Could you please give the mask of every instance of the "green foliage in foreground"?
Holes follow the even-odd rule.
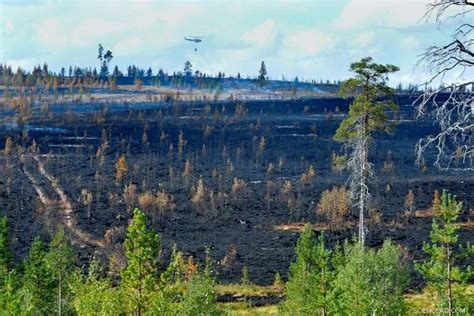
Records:
[[[217,306],[213,275],[209,255],[204,270],[200,271],[192,259],[185,263],[180,252],[173,250],[171,263],[163,273],[158,274],[159,260],[161,250],[158,235],[147,227],[146,218],[140,210],[135,209],[133,218],[129,226],[124,247],[127,264],[120,273],[121,277],[119,286],[113,284],[111,274],[107,274],[96,259],[91,260],[87,276],[84,276],[82,270],[75,267],[72,248],[65,232],[60,228],[47,248],[38,239],[33,243],[28,257],[20,268],[14,269],[10,267],[10,251],[8,245],[8,224],[5,218],[0,218],[0,271],[2,275],[0,287],[0,315],[176,315],[218,315],[222,313]]]
[[[474,255],[474,246],[469,244],[463,245],[459,244],[458,240],[460,224],[457,221],[461,212],[463,207],[462,203],[456,201],[456,197],[449,194],[444,190],[440,202],[435,202],[433,206],[433,210],[435,217],[432,224],[431,239],[431,243],[424,243],[423,250],[429,255],[429,259],[416,265],[417,270],[420,271],[428,282],[428,289],[434,291],[438,308],[445,308],[453,310],[468,308],[469,310],[474,311],[474,297],[467,294],[466,286],[474,276],[474,273],[469,265],[465,270],[455,265],[457,261],[463,260],[470,256]]]
[[[33,243],[28,258],[18,267],[14,268],[11,263],[11,254],[8,242],[8,223],[4,217],[0,219],[0,315],[184,315],[261,314],[278,312],[272,307],[243,311],[237,303],[224,306],[217,303],[217,293],[273,296],[282,292],[280,280],[273,287],[265,288],[243,283],[231,286],[216,286],[213,277],[213,268],[208,253],[204,268],[199,269],[190,256],[186,262],[181,253],[174,247],[170,264],[162,273],[158,272],[161,249],[158,235],[147,227],[146,218],[140,210],[135,209],[124,246],[126,264],[115,274],[102,268],[98,260],[91,259],[87,275],[76,267],[72,248],[64,230],[59,229],[48,247],[38,240]],[[286,315],[411,315],[413,308],[448,307],[469,314],[474,306],[472,291],[468,286],[473,276],[471,268],[461,269],[462,261],[474,253],[472,245],[458,247],[459,225],[457,221],[463,206],[444,191],[442,200],[434,206],[434,218],[431,235],[431,244],[425,244],[424,249],[429,255],[429,259],[415,266],[429,282],[423,296],[430,304],[417,302],[417,298],[407,299],[404,295],[409,279],[409,266],[402,256],[399,246],[387,240],[379,249],[371,249],[358,242],[345,242],[343,247],[337,246],[332,250],[327,248],[324,235],[317,236],[310,226],[306,226],[296,246],[296,261],[291,264],[288,282],[283,286],[286,298],[279,308],[280,313]]]
[[[343,254],[337,247],[335,252],[326,249],[324,235],[316,237],[311,227],[307,225],[298,242],[296,249],[297,259],[291,266],[289,280],[286,286],[286,301],[280,306],[283,313],[289,315],[306,315],[315,313],[319,315],[346,314],[366,315],[371,314],[398,315],[404,312],[403,294],[409,281],[407,266],[401,259],[399,247],[387,240],[380,250],[369,249],[358,243],[345,243]]]

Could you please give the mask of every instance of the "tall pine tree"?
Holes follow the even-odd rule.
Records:
[[[37,238],[33,243],[30,250],[28,258],[24,263],[24,270],[22,292],[22,302],[25,311],[29,314],[35,314],[44,315],[53,314],[55,298],[55,283],[53,277],[53,273],[46,261],[46,253],[42,242]]]
[[[48,253],[46,257],[47,263],[49,268],[52,272],[55,285],[56,304],[55,305],[55,313],[59,315],[68,314],[70,298],[69,285],[75,263],[73,250],[63,228],[60,227],[54,237],[50,244]]]
[[[125,269],[121,274],[122,278],[122,285],[123,297],[126,309],[128,313],[138,316],[143,315],[151,305],[153,295],[157,287],[160,247],[160,240],[158,235],[152,230],[147,228],[146,217],[139,209],[134,209],[133,214],[133,218],[127,230],[127,237],[125,243],[125,253],[127,260],[127,265]]]

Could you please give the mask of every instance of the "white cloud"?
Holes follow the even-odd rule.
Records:
[[[283,57],[290,58],[301,58],[313,56],[319,53],[324,50],[332,48],[336,43],[336,39],[332,34],[323,32],[315,29],[290,34],[283,39],[283,45],[281,53]]]
[[[379,1],[375,0],[352,0],[342,11],[339,17],[333,22],[333,26],[339,28],[363,28],[371,26],[374,27],[380,26],[387,27],[403,27],[416,25],[422,17],[425,11],[425,7],[426,3],[424,1],[406,0],[400,0],[396,1],[392,0]]]
[[[61,47],[67,47],[70,43],[69,39],[64,31],[64,27],[63,26],[58,19],[54,18],[49,18],[40,22],[38,26],[37,34],[37,38],[40,43],[46,46]]]
[[[375,38],[375,33],[370,31],[368,32],[359,33],[359,34],[355,36],[354,41],[353,41],[356,46],[361,47],[361,48],[366,47],[373,43]]]
[[[276,33],[276,25],[274,21],[270,19],[266,19],[263,23],[258,25],[253,29],[243,34],[241,37],[242,40],[249,43],[256,43],[260,45],[267,45],[271,43],[275,39]]]

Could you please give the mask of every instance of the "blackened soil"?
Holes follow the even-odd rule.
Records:
[[[297,222],[325,223],[326,219],[316,214],[315,209],[322,191],[345,183],[348,173],[331,170],[331,153],[342,154],[341,145],[333,141],[332,136],[347,110],[348,100],[333,98],[311,100],[248,102],[239,110],[237,103],[189,104],[166,105],[162,104],[130,105],[108,109],[106,105],[96,106],[100,111],[87,111],[79,104],[67,107],[67,111],[58,110],[49,116],[35,115],[26,126],[0,129],[0,147],[8,135],[17,143],[28,147],[35,141],[39,149],[40,158],[74,204],[74,215],[80,228],[101,240],[109,229],[117,228],[112,242],[121,243],[131,213],[123,198],[123,185],[134,184],[138,193],[164,191],[174,196],[177,208],[160,222],[158,215],[152,224],[161,234],[165,262],[174,243],[186,254],[203,259],[206,246],[216,261],[219,281],[239,281],[243,266],[248,266],[251,281],[260,284],[271,284],[277,271],[285,278],[290,263],[294,257],[294,246],[299,236],[299,232],[274,230],[275,225]],[[430,204],[434,190],[448,189],[466,203],[462,220],[467,221],[472,214],[474,179],[472,171],[462,171],[463,163],[457,162],[450,171],[440,171],[430,167],[434,153],[428,153],[426,171],[414,164],[414,147],[419,138],[437,131],[431,120],[415,121],[411,101],[406,97],[399,97],[402,113],[397,116],[400,122],[394,135],[376,135],[370,156],[376,175],[372,185],[373,206],[381,215],[381,222],[369,224],[368,244],[379,247],[383,240],[389,238],[405,246],[410,257],[416,259],[422,256],[421,243],[429,239],[431,218],[403,218],[404,201],[409,189],[415,194],[417,209],[426,209]],[[22,168],[34,171],[34,167],[23,164],[16,155],[1,158],[0,205],[11,221],[14,250],[19,258],[24,257],[35,235],[47,239],[61,219],[58,205],[43,206],[37,200],[37,196]],[[115,182],[115,165],[118,155],[126,156],[129,171],[120,183]],[[191,203],[193,188],[201,178],[205,187],[205,198],[199,206]],[[297,203],[291,210],[280,193],[285,180],[291,180],[293,189],[290,195]],[[340,230],[326,234],[331,244],[351,237],[356,230]],[[91,217],[87,217],[87,207],[79,200],[82,188],[92,193]],[[318,174],[310,184],[301,185],[299,179],[312,164]],[[231,194],[233,178],[243,179],[247,186],[240,195]],[[461,240],[474,242],[473,228],[463,227]],[[96,152],[103,141],[108,141],[102,165]],[[98,250],[90,247],[77,247],[83,259]],[[182,176],[186,160],[193,166],[189,177]],[[54,201],[54,193],[44,182],[44,190]],[[355,215],[351,215],[345,221],[356,221]],[[183,136],[182,147],[179,143],[180,132]],[[267,172],[271,162],[274,171]],[[147,210],[150,216],[156,214],[153,210]],[[383,168],[392,164],[393,168]]]

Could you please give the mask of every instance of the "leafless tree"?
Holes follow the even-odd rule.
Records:
[[[434,45],[430,47],[422,54],[418,64],[425,65],[430,74],[429,79],[423,84],[424,92],[416,99],[418,117],[428,114],[432,115],[439,127],[439,132],[421,139],[416,145],[417,163],[422,164],[424,160],[424,155],[427,150],[434,147],[437,153],[433,165],[440,169],[449,169],[452,162],[458,158],[462,149],[462,164],[467,169],[472,169],[474,156],[473,141],[474,123],[473,119],[474,113],[474,80],[474,22],[474,0],[433,0],[426,6],[425,21],[434,20],[440,28],[448,22],[460,23],[458,27],[452,33],[450,42],[444,45]],[[432,89],[433,85],[439,85],[439,89]]]

